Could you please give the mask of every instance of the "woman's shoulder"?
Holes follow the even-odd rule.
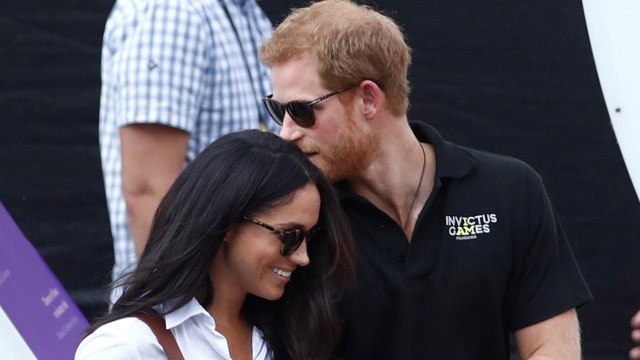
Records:
[[[166,357],[152,330],[142,321],[134,317],[126,317],[106,324],[100,327],[81,342],[76,352],[75,359],[80,360],[119,359],[164,359]]]

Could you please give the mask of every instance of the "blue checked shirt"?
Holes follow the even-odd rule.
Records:
[[[104,182],[114,244],[115,265],[112,278],[117,279],[136,262],[133,242],[128,229],[126,208],[121,183],[121,162],[119,128],[126,125],[140,123],[162,124],[187,131],[190,137],[185,165],[214,140],[226,133],[259,127],[259,118],[274,133],[277,129],[264,110],[259,98],[271,92],[270,71],[259,62],[257,48],[265,38],[271,35],[272,24],[254,0],[117,0],[107,21],[103,41],[101,74],[102,78],[99,135]]]

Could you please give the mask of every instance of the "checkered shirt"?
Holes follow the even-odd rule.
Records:
[[[254,0],[117,0],[107,21],[103,41],[101,74],[102,78],[99,135],[105,189],[113,239],[115,263],[112,278],[117,279],[136,262],[133,242],[128,229],[126,209],[121,182],[121,161],[119,128],[128,124],[143,123],[161,124],[188,131],[190,137],[185,165],[215,139],[227,133],[259,127],[259,118],[274,132],[278,130],[263,109],[260,98],[271,91],[270,72],[258,61],[257,46],[272,33],[272,24]],[[234,22],[231,26],[227,12]]]

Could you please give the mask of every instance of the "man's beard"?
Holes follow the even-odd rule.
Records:
[[[316,165],[322,170],[327,178],[332,182],[338,181],[361,176],[370,164],[376,149],[373,135],[357,123],[356,119],[354,119],[352,109],[347,108],[346,118],[346,131],[340,134],[330,147],[326,148],[321,154],[321,157]]]

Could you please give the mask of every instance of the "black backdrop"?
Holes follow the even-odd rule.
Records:
[[[599,86],[580,0],[499,1],[479,2],[472,0],[441,1],[379,0],[375,6],[396,19],[403,26],[415,54],[410,76],[413,88],[410,119],[426,121],[437,127],[448,140],[486,150],[516,156],[532,164],[542,175],[596,301],[579,310],[583,331],[584,359],[625,359],[629,346],[629,318],[640,305],[640,223],[640,203],[635,194],[616,143]],[[106,282],[113,259],[97,144],[100,48],[102,32],[112,1],[55,0],[4,0],[0,5],[0,199],[87,316],[92,319],[104,309],[102,285]],[[291,5],[300,6],[304,1],[265,0],[260,3],[275,23],[281,20]]]

